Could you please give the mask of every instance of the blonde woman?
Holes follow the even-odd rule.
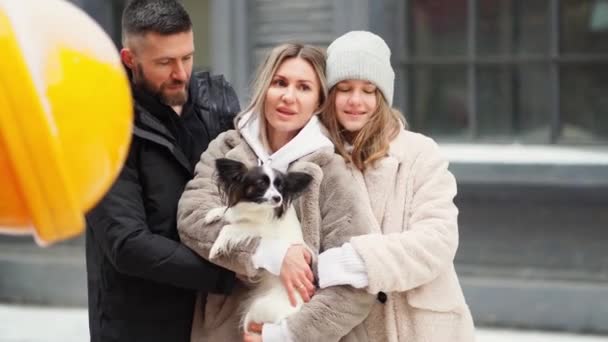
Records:
[[[263,324],[259,335],[244,335],[239,329],[239,318],[238,306],[247,295],[247,288],[238,283],[231,296],[209,295],[198,302],[193,327],[193,341],[321,341],[360,341],[365,331],[360,324],[367,316],[376,297],[348,286],[337,286],[319,291],[310,299],[313,289],[312,274],[307,262],[318,253],[327,248],[340,246],[354,236],[369,233],[373,220],[362,214],[366,210],[360,202],[361,195],[349,185],[350,174],[343,158],[334,153],[334,146],[326,136],[316,115],[324,105],[327,92],[325,81],[325,56],[322,50],[306,45],[286,44],[274,48],[260,68],[255,84],[250,105],[236,120],[237,130],[226,132],[213,141],[197,165],[194,179],[187,184],[178,208],[178,228],[182,241],[206,259],[223,223],[207,224],[203,220],[209,210],[223,205],[213,178],[216,158],[228,158],[240,161],[250,166],[263,164],[282,171],[302,171],[314,177],[307,191],[295,202],[295,209],[301,222],[304,240],[307,246],[291,246],[278,240],[274,241],[257,240],[242,246],[232,255],[210,260],[244,277],[254,278],[263,270],[279,275],[289,292],[298,291],[308,302],[296,313],[281,322]]]
[[[421,341],[454,342],[475,340],[473,322],[456,274],[453,262],[458,244],[457,209],[453,202],[456,192],[456,181],[448,169],[448,162],[441,157],[436,143],[430,138],[405,130],[400,113],[391,109],[394,85],[394,73],[390,63],[390,49],[379,36],[366,31],[352,31],[338,38],[328,47],[327,72],[329,92],[327,107],[321,117],[338,151],[351,168],[355,183],[368,194],[364,198],[370,216],[375,218],[372,234],[354,237],[340,247],[330,249],[320,254],[318,262],[320,288],[331,288],[336,285],[350,285],[376,295],[377,301],[365,323],[371,341]]]

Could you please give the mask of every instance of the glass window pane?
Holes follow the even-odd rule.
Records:
[[[549,66],[524,65],[518,66],[480,67],[477,72],[477,116],[479,137],[485,140],[504,141],[511,140],[539,143],[548,143],[550,139],[550,122],[551,118],[549,84]]]
[[[413,56],[462,56],[466,55],[467,9],[467,0],[413,0],[410,11],[411,15],[411,48]]]
[[[477,52],[481,55],[528,54],[548,54],[549,46],[548,0],[492,0],[492,1],[479,1],[478,14]]]
[[[562,0],[560,9],[561,13],[561,48],[564,53],[608,53],[608,0]]]
[[[550,74],[551,69],[549,64],[545,65],[523,65],[518,68],[517,81],[518,79],[516,108],[518,127],[515,128],[520,141],[531,143],[550,143],[551,135],[551,125],[553,114],[551,100]]]
[[[561,111],[562,120],[561,131],[561,140],[567,142],[608,142],[608,95],[608,64],[597,64],[595,65],[575,65],[562,67],[560,71]]]
[[[445,137],[463,137],[468,134],[469,120],[469,109],[467,105],[466,67],[429,67],[417,66],[410,71],[411,104],[410,108],[411,112],[406,116],[415,130],[431,135]]]
[[[395,77],[395,81],[394,96],[393,106],[401,111],[408,123],[411,121],[409,116],[410,110],[410,103],[407,80],[408,80],[410,76],[407,72],[409,70],[408,67],[402,64],[394,64]]]
[[[514,102],[515,98],[514,89],[515,78],[511,67],[493,67],[479,68],[477,72],[477,114],[479,137],[490,137],[498,139],[511,136],[513,135],[513,114],[515,113]]]

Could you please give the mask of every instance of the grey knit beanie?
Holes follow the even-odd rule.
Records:
[[[374,83],[383,94],[390,106],[392,106],[394,89],[394,83],[395,75],[390,62],[391,51],[382,38],[368,31],[351,31],[334,40],[329,46],[327,50],[327,61],[326,70],[328,86],[330,89],[340,81],[352,79],[365,80]]]

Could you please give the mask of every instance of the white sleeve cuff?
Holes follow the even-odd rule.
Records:
[[[260,243],[252,258],[253,266],[258,269],[262,268],[279,277],[283,260],[291,244],[285,240],[275,239],[261,239]]]
[[[262,342],[293,342],[289,333],[286,320],[282,320],[279,324],[265,323],[262,329]]]
[[[322,288],[338,285],[350,285],[356,288],[363,288],[369,286],[369,281],[363,260],[350,243],[345,243],[341,247],[328,249],[319,255],[318,260],[318,268],[319,286]]]

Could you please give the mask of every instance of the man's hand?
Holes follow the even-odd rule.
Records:
[[[309,251],[303,245],[292,245],[287,251],[282,264],[280,274],[280,278],[287,291],[292,306],[297,306],[296,291],[298,291],[304,302],[308,302],[314,293],[315,288],[313,284],[314,278],[310,265],[312,257]]]

